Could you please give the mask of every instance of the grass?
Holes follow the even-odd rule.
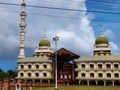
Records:
[[[120,86],[113,86],[115,87],[111,86],[105,86],[107,87],[101,86],[61,86],[57,88],[60,90],[120,90]],[[33,90],[54,90],[55,87],[45,87],[43,88],[33,88]]]

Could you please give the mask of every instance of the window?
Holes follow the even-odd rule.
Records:
[[[90,73],[90,77],[94,77],[94,73]]]
[[[98,68],[102,68],[102,64],[98,64]]]
[[[43,76],[46,77],[47,77],[47,73],[43,73]]]
[[[39,75],[39,73],[35,73],[35,76],[38,77]]]
[[[81,67],[84,68],[85,68],[85,64],[82,64]]]
[[[103,74],[101,73],[98,74],[99,77],[103,77]]]
[[[31,69],[31,65],[28,65],[28,69]]]
[[[85,77],[85,73],[82,73],[81,76],[84,77]]]
[[[114,68],[118,68],[118,64],[114,64]]]
[[[109,73],[107,73],[107,77],[111,77],[111,74]]]
[[[94,65],[92,64],[90,64],[90,68],[94,68]]]
[[[28,73],[28,77],[31,77],[31,73]]]
[[[110,64],[106,64],[106,68],[111,68],[111,65]]]
[[[20,73],[20,76],[23,77],[25,75],[22,73]]]
[[[20,65],[21,69],[24,69],[24,65]]]
[[[120,76],[118,75],[120,74],[116,73],[113,75],[117,78]]]
[[[45,64],[42,66],[45,68],[47,68],[47,65]]]
[[[36,65],[36,69],[39,69],[39,65]]]

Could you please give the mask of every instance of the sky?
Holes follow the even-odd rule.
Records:
[[[59,37],[58,45],[58,49],[63,47],[81,56],[92,55],[93,55],[93,46],[97,37],[99,36],[100,32],[100,25],[102,25],[102,29],[103,33],[108,39],[111,46],[111,50],[113,55],[120,55],[120,30],[119,32],[120,26],[120,1],[118,0],[99,0],[102,1],[96,0],[25,0],[25,1],[27,5],[52,7],[61,8],[72,9],[81,10],[83,11],[72,11],[64,10],[50,9],[40,8],[30,7],[26,7],[26,11],[27,15],[26,20],[27,25],[26,30],[26,36],[25,43],[26,47],[25,52],[26,57],[30,57],[34,54],[34,50],[37,45],[38,45],[44,34],[44,29],[46,29],[46,33],[47,37],[51,43],[51,46],[54,50],[55,45],[52,39],[55,35]],[[0,68],[5,71],[11,69],[15,70],[17,68],[17,64],[16,62],[18,58],[17,58],[19,54],[19,45],[20,41],[19,37],[20,33],[20,29],[19,25],[20,21],[20,17],[19,13],[21,12],[21,8],[20,6],[0,4]],[[21,4],[23,0],[0,0],[0,3],[6,3]],[[106,13],[106,12],[110,12],[111,13]],[[93,11],[97,11],[97,13],[95,12]],[[118,4],[115,3],[117,2]]]

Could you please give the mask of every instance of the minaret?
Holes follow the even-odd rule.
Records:
[[[21,18],[20,27],[21,31],[20,29],[20,47],[19,47],[20,49],[20,53],[18,57],[20,59],[24,58],[25,56],[25,33],[26,23],[25,19],[27,14],[26,13],[26,5],[24,0],[23,1],[21,5],[21,13],[20,14]]]

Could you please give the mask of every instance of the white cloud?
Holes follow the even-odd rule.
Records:
[[[36,16],[28,14],[27,17],[26,39],[26,47],[31,48],[35,48],[38,43],[43,36],[44,31],[43,30],[45,27],[47,30],[47,36],[51,42],[53,48],[54,46],[54,44],[52,38],[53,36],[57,35],[60,37],[59,44],[59,48],[62,47],[66,48],[75,52],[79,54],[80,55],[88,55],[92,54],[92,50],[95,38],[94,36],[94,32],[91,26],[90,27],[90,22],[89,18],[93,18],[93,16],[92,14],[86,15],[86,12],[76,12],[53,10],[40,9],[30,8],[27,7],[27,12],[37,13],[48,14],[63,16],[74,17],[81,18],[78,20],[67,19],[61,18],[50,17]],[[20,48],[19,47],[19,29],[20,31],[19,25],[20,21],[20,17],[18,14],[10,13],[4,13],[0,15],[0,21],[1,19],[0,25],[2,28],[2,32],[0,36],[0,37],[2,44],[0,48],[4,48],[2,49],[1,50],[1,54],[0,55],[4,55],[3,54],[4,49],[6,52],[11,52],[11,50],[15,50],[16,47]],[[78,0],[78,3],[70,4],[71,2],[69,1],[64,3],[68,5],[56,4],[52,5],[55,7],[70,8],[82,9],[87,10],[85,3],[84,4],[85,7],[81,6],[81,2],[85,2],[85,0]],[[27,4],[37,5],[41,5],[39,0],[39,3],[38,0],[26,0]],[[60,0],[55,3],[62,3],[62,0]],[[49,6],[50,3],[47,3],[45,4]],[[13,4],[15,1],[16,0],[12,0]],[[5,7],[4,8],[9,10],[9,8]],[[19,3],[18,1],[15,3]],[[19,9],[20,11],[20,6]],[[6,40],[3,39],[5,38]],[[17,8],[16,10],[18,10]],[[13,52],[14,54],[14,51]]]
[[[113,39],[115,38],[114,32],[113,34],[112,30],[108,29],[108,31],[107,29],[105,33],[104,33],[106,37],[110,37],[108,38]]]
[[[112,54],[116,54],[115,55],[117,54],[118,55],[120,51],[120,49],[116,43],[112,42],[110,42],[110,43]]]

